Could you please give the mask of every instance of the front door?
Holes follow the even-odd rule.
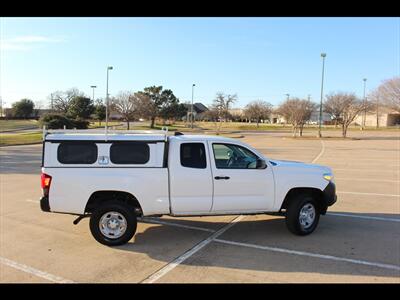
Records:
[[[257,169],[257,162],[258,156],[246,147],[231,143],[210,142],[209,141],[209,148],[214,185],[212,213],[229,213],[236,212],[240,213],[260,211],[267,211],[272,209],[274,200],[274,183],[272,171],[270,165],[262,169]]]

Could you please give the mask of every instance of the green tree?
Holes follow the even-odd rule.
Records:
[[[13,117],[20,118],[25,118],[25,119],[29,118],[33,114],[34,108],[34,103],[32,100],[28,99],[21,99],[21,100],[12,104],[12,111]]]
[[[163,90],[163,86],[153,86],[149,87],[145,87],[143,92],[137,92],[140,94],[145,95],[149,98],[153,105],[153,109],[150,116],[151,124],[151,128],[154,128],[155,120],[157,117],[161,117],[165,119],[164,117],[169,110],[170,110],[169,106],[178,105],[179,101],[170,89]]]
[[[84,120],[74,120],[67,117],[62,114],[56,113],[57,114],[51,113],[49,114],[44,115],[39,119],[39,123],[41,127],[44,126],[49,129],[63,129],[64,127],[67,129],[74,129],[72,128],[81,129],[87,129],[89,124],[89,122]]]
[[[106,117],[106,107],[101,99],[97,99],[94,110],[95,117],[99,122],[101,127],[101,121],[105,119]]]
[[[94,112],[94,108],[93,101],[89,98],[82,96],[77,96],[73,98],[72,98],[69,105],[67,113],[67,116],[71,118],[78,119],[88,119],[93,112]]]
[[[173,103],[161,109],[160,114],[160,115],[164,120],[171,119],[175,120],[181,118],[186,115],[188,110],[186,106],[184,104],[180,103]]]

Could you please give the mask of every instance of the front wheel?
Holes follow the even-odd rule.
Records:
[[[311,233],[315,230],[317,226],[319,221],[320,213],[316,201],[310,196],[302,195],[291,200],[286,210],[286,223],[288,230],[297,235],[307,235]]]
[[[116,201],[111,201],[105,203],[97,208],[92,214],[90,220],[90,229],[93,236],[99,243],[109,246],[115,246],[127,243],[135,234],[137,225],[137,220],[133,208],[124,203]]]

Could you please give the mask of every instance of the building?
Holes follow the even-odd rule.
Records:
[[[310,124],[319,124],[320,113],[319,108],[311,113],[311,116],[308,122]],[[328,125],[332,123],[332,119],[330,115],[328,113],[322,112],[322,124],[324,124]]]
[[[365,115],[365,126],[368,127],[380,127],[399,126],[400,124],[400,113],[399,113],[383,107],[381,108],[380,109],[380,113],[378,110],[378,116],[376,112],[370,112]],[[355,119],[352,124],[358,125],[361,126],[363,121],[364,115],[365,114],[361,113]]]
[[[207,112],[209,109],[203,104],[199,102],[193,104],[193,112],[194,120],[198,120],[202,118],[205,112]],[[187,116],[187,120],[190,120],[190,116],[192,107],[191,103],[184,103],[184,104],[188,111]]]

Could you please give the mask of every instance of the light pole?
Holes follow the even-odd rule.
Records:
[[[53,112],[54,109],[53,104],[53,93],[50,94],[51,100],[51,111]]]
[[[322,69],[322,74],[321,91],[320,103],[319,118],[319,124],[318,137],[321,138],[322,136],[321,132],[322,120],[322,107],[323,93],[324,75],[324,65],[326,54],[327,53],[321,53],[321,56],[323,60]]]
[[[193,118],[194,120],[193,111],[193,102],[194,90],[195,84],[192,84],[192,96],[191,111],[191,127],[193,130]]]
[[[92,99],[94,103],[94,89],[98,87],[93,85],[91,86],[90,86],[93,90],[93,94]]]
[[[364,111],[363,115],[362,122],[361,130],[363,130],[365,126],[366,120],[366,107],[365,109],[366,100],[365,96],[366,84],[367,79],[365,78],[363,78],[364,85],[363,100]]]
[[[109,71],[109,70],[113,70],[113,68],[112,66],[108,66],[107,69],[107,74],[106,91],[106,122],[105,131],[107,135],[108,125],[108,109],[109,103],[108,99],[109,95],[108,90]]]
[[[376,128],[379,128],[379,94],[377,95],[376,106]]]
[[[289,100],[290,94],[284,94],[287,96],[287,100]]]

